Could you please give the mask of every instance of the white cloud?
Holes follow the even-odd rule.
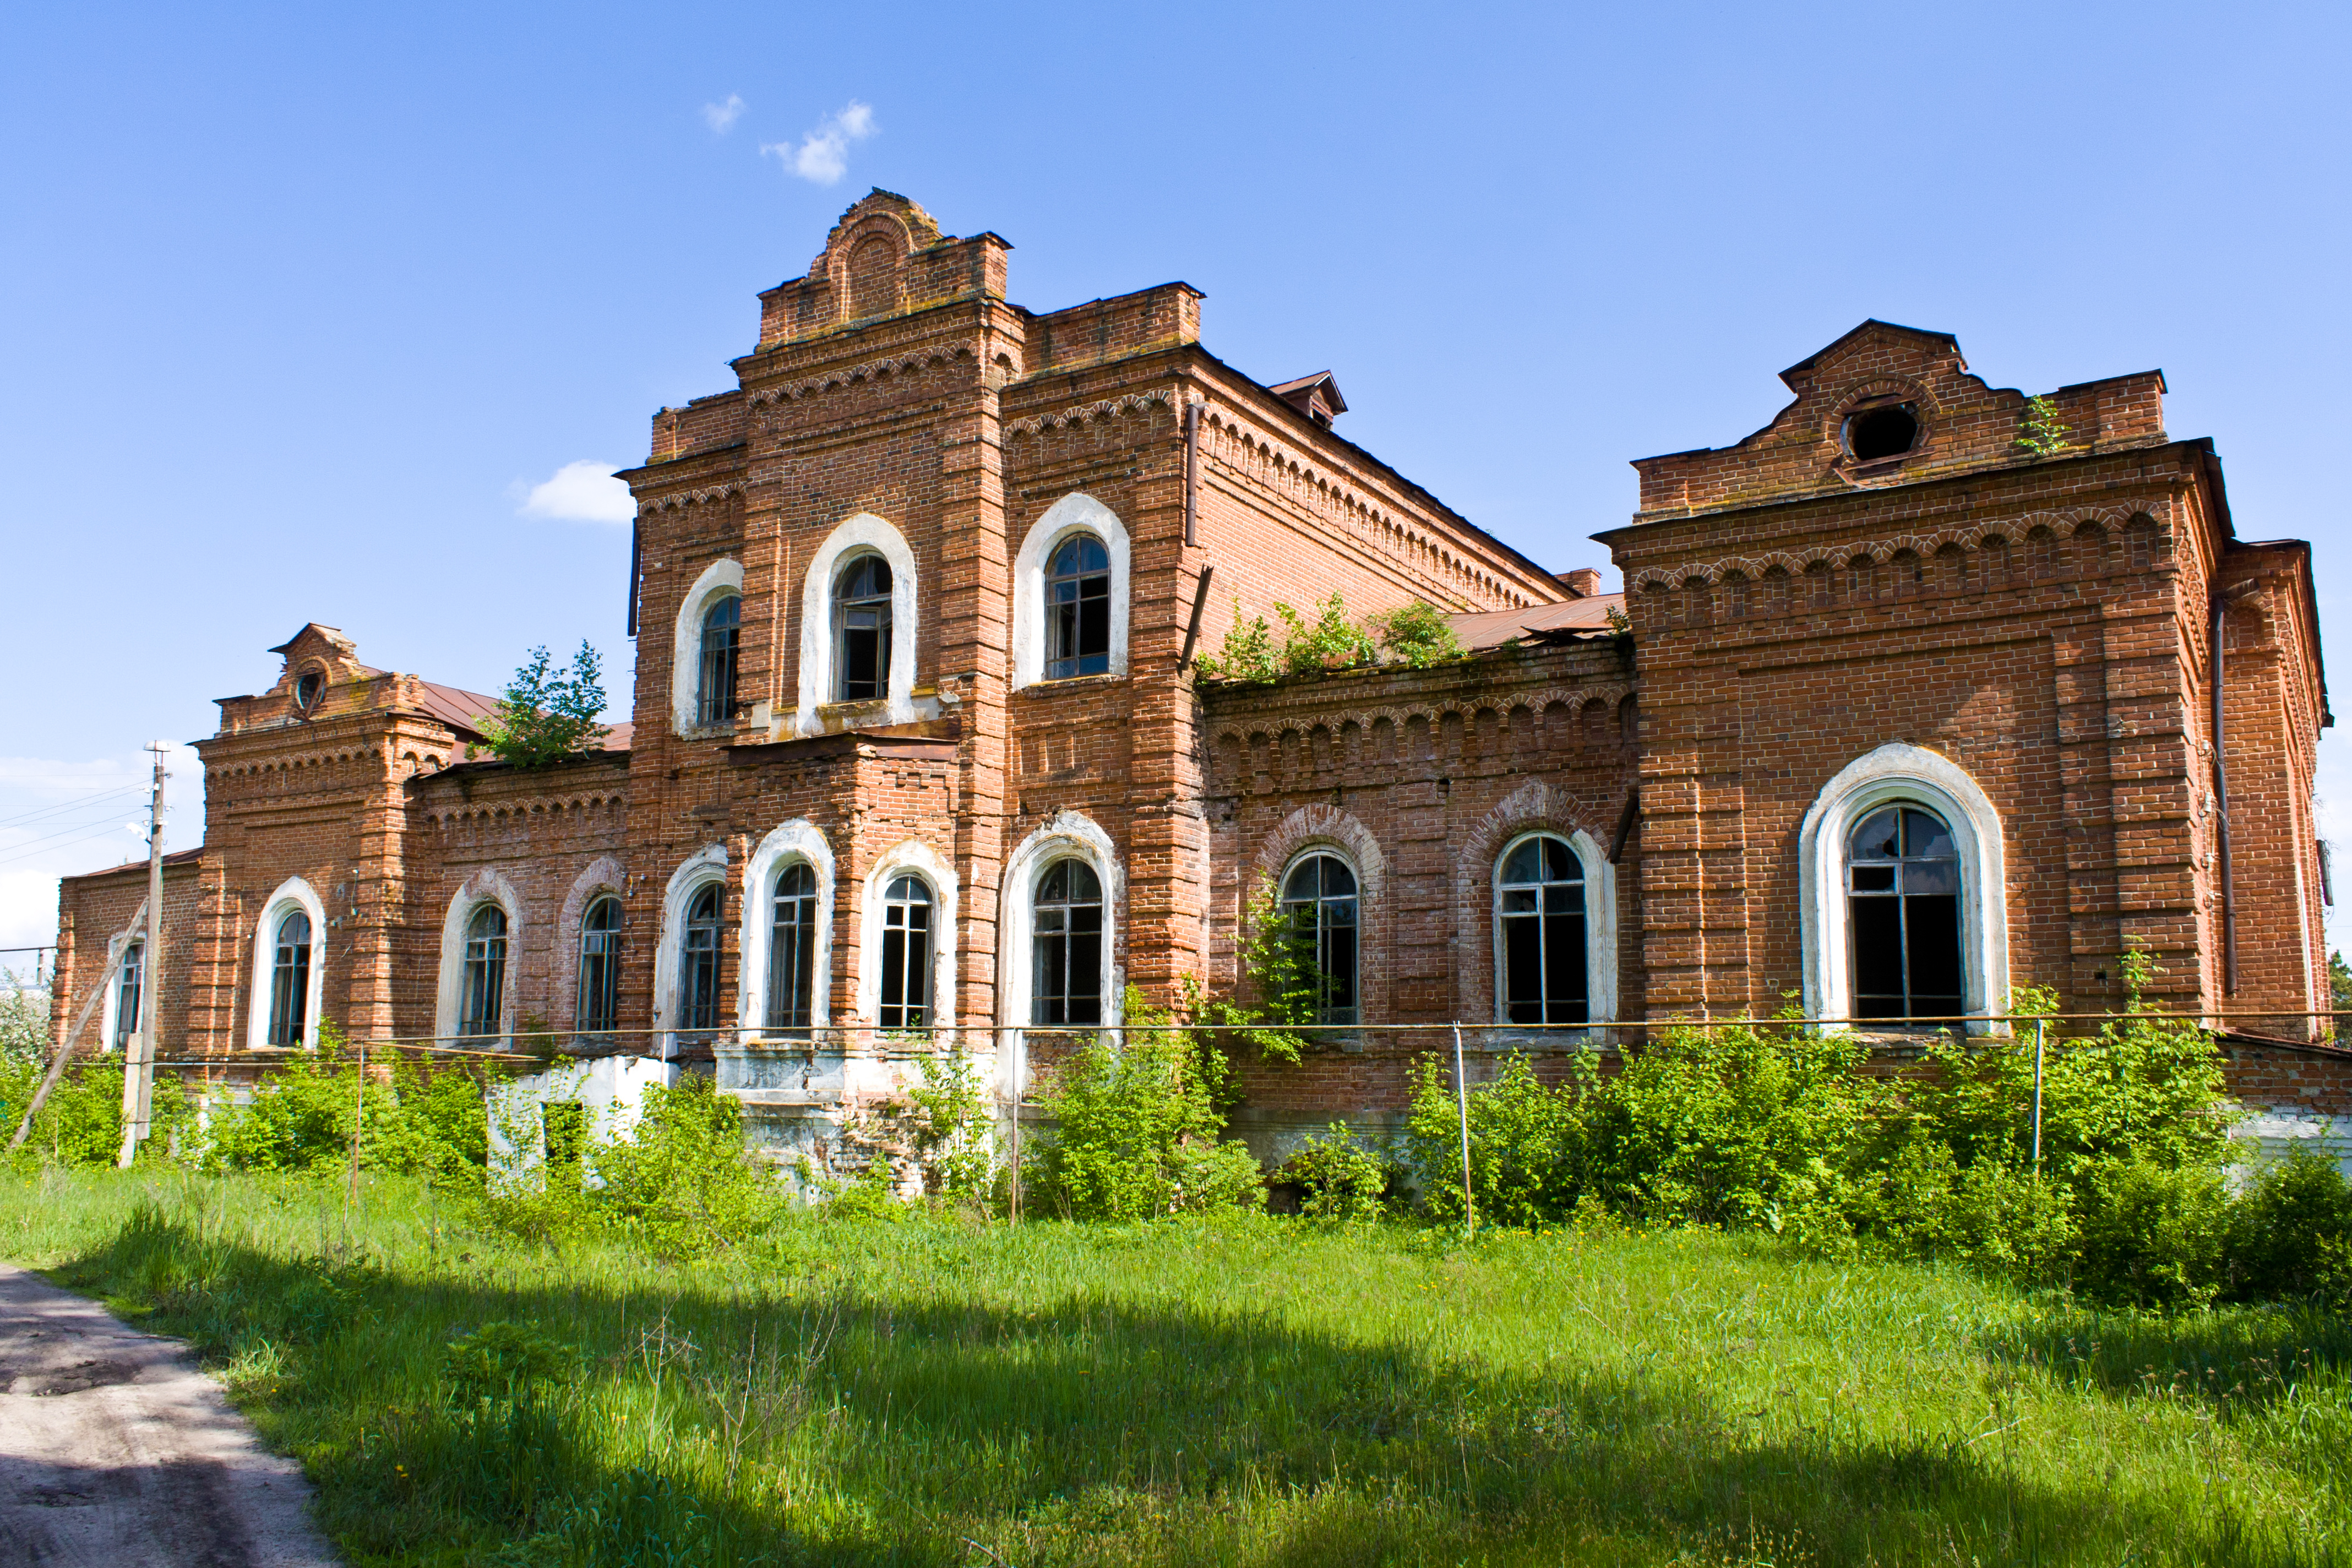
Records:
[[[853,100],[843,110],[828,118],[805,135],[796,148],[789,143],[763,143],[761,153],[778,156],[796,176],[822,184],[834,184],[846,172],[849,145],[876,133],[872,107]]]
[[[738,95],[730,94],[723,103],[707,103],[702,107],[701,113],[710,130],[717,134],[723,134],[730,129],[746,107],[743,100]]]
[[[59,877],[100,870],[145,858],[145,816],[152,775],[152,758],[142,751],[124,756],[75,761],[0,756],[0,947],[55,942]],[[166,744],[165,848],[173,853],[201,843],[205,821],[203,766],[191,747],[174,741]],[[0,953],[0,967],[29,971],[32,953]]]
[[[614,477],[618,464],[583,459],[562,465],[549,479],[529,488],[519,508],[519,515],[559,520],[614,523],[630,522],[636,515],[635,503],[626,484]]]

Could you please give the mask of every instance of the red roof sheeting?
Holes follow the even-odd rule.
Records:
[[[1623,607],[1623,594],[1601,594],[1559,603],[1506,611],[1454,615],[1445,617],[1466,648],[1473,652],[1494,647],[1515,638],[1547,642],[1585,634],[1610,634],[1609,609]]]

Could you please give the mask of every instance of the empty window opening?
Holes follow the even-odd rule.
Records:
[[[889,883],[885,898],[880,1004],[877,1023],[883,1028],[924,1028],[930,1024],[930,1006],[933,898],[929,886],[918,877],[901,874]]]
[[[887,698],[893,631],[891,601],[892,575],[887,563],[878,554],[866,553],[852,560],[837,578],[835,601],[838,701],[859,701]]]
[[[1359,886],[1352,869],[1334,854],[1312,854],[1297,862],[1284,880],[1283,908],[1300,962],[1308,968],[1316,998],[1318,1022],[1328,1025],[1354,1025],[1361,1022],[1359,992]]]
[[[719,983],[720,886],[708,882],[695,892],[688,903],[684,928],[678,985],[679,1026],[688,1031],[713,1030],[719,1023]]]
[[[577,987],[576,1026],[583,1032],[601,1032],[617,1029],[622,910],[620,899],[607,895],[594,900],[583,921]]]
[[[132,942],[125,949],[120,970],[116,1023],[113,1047],[119,1050],[126,1048],[130,1036],[139,1029],[143,978],[143,942]]]
[[[1052,679],[1108,673],[1109,668],[1111,579],[1109,554],[1101,542],[1091,534],[1078,534],[1059,545],[1049,565],[1045,584],[1047,643],[1045,678]]]
[[[1523,1025],[1579,1024],[1590,1021],[1585,875],[1580,860],[1565,840],[1549,835],[1527,839],[1509,851],[1496,883],[1496,914],[1506,1022]]]
[[[502,1011],[504,973],[508,942],[508,921],[504,910],[497,904],[485,904],[473,914],[467,927],[462,976],[459,1034],[465,1036],[491,1036],[499,1032]]]
[[[297,710],[307,712],[316,705],[323,689],[324,677],[322,671],[310,670],[299,677],[294,688],[294,700]]]
[[[705,613],[700,636],[697,725],[708,727],[731,723],[735,711],[740,619],[740,598],[730,594],[713,604]]]
[[[1846,422],[1845,435],[1847,447],[1856,461],[1865,462],[1897,456],[1912,449],[1920,429],[1911,405],[1894,405],[1867,409],[1850,416]]]
[[[768,1030],[803,1035],[813,1027],[818,892],[814,872],[806,862],[796,862],[784,868],[777,878],[772,904],[766,1021]]]
[[[1033,945],[1034,990],[1033,1022],[1042,1026],[1096,1025],[1101,1023],[1102,900],[1100,881],[1091,866],[1077,858],[1064,858],[1046,868],[1040,877],[1035,893]]]
[[[1963,1010],[1959,921],[1959,858],[1951,830],[1937,816],[1916,805],[1903,805],[1875,811],[1853,830],[1848,844],[1847,876],[1855,1016],[1866,1018],[1927,1018],[1958,1016]]]
[[[267,1044],[290,1047],[304,1043],[312,931],[309,914],[299,910],[287,913],[278,925],[271,980],[271,1005]]]

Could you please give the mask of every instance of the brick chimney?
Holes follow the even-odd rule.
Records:
[[[1556,574],[1557,580],[1566,587],[1571,598],[1583,598],[1592,596],[1600,592],[1601,574],[1597,569],[1581,568]]]

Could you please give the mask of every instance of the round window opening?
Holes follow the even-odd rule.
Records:
[[[323,687],[323,673],[317,670],[307,671],[298,678],[294,692],[295,704],[299,710],[308,711],[317,703]]]
[[[1911,405],[1894,405],[1865,409],[1850,416],[1846,422],[1845,436],[1849,451],[1857,461],[1865,462],[1899,456],[1914,448],[1921,427]]]

